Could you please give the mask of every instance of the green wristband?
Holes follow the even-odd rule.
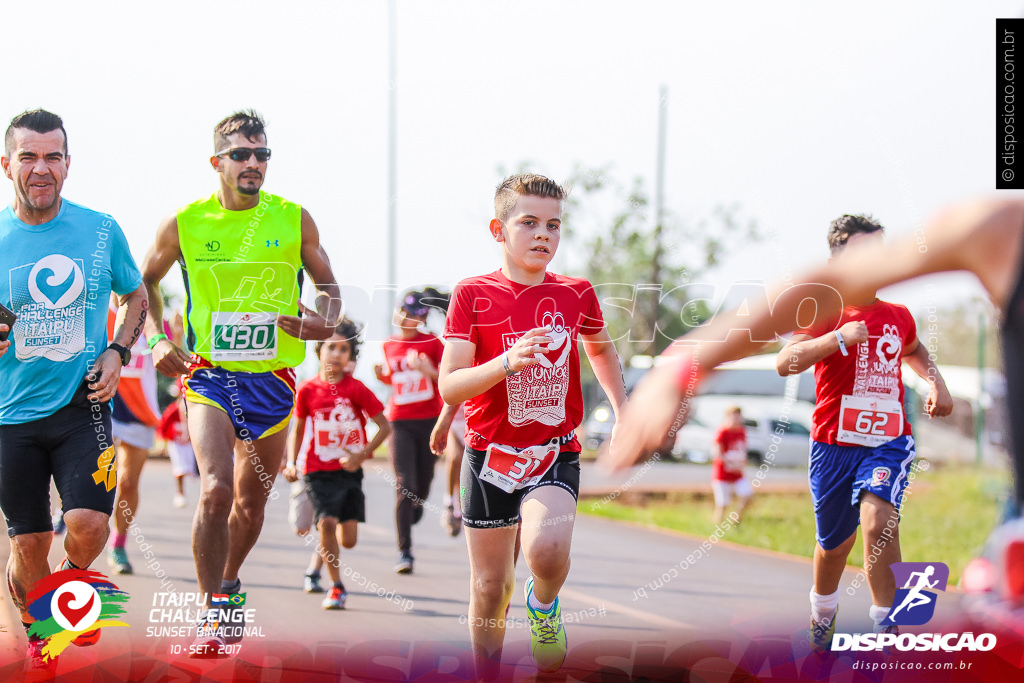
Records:
[[[168,336],[165,334],[158,334],[151,337],[146,341],[150,350],[152,350],[156,345],[156,344],[163,340],[167,340]]]

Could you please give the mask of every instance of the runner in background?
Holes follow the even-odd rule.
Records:
[[[175,479],[176,492],[172,499],[172,505],[177,508],[188,507],[184,484],[185,477],[199,477],[198,467],[188,431],[185,402],[183,388],[180,381],[176,384],[177,396],[163,413],[157,431],[158,435],[165,441],[167,453],[171,463],[172,475]]]
[[[305,483],[298,473],[305,470],[305,455],[311,440],[311,434],[308,430],[298,448],[298,455],[294,463],[288,462],[287,456],[282,462],[282,476],[290,482],[288,516],[289,523],[297,536],[306,537],[314,527],[314,511],[306,490]],[[308,565],[303,577],[303,590],[307,593],[323,593],[321,570],[323,566],[323,559],[319,542],[307,539],[306,544],[315,543]],[[291,430],[295,430],[297,422],[293,420]],[[288,472],[291,467],[294,472]]]
[[[746,430],[741,408],[733,405],[726,411],[724,424],[720,427],[714,438],[715,457],[712,466],[712,486],[715,504],[714,515],[714,522],[717,526],[723,521],[725,511],[734,497],[738,499],[738,508],[736,512],[736,524],[739,522],[753,495],[753,490],[743,471],[747,458],[747,447]]]
[[[144,334],[140,336],[132,348],[131,362],[122,368],[121,381],[112,402],[112,423],[117,459],[118,483],[113,517],[114,527],[107,561],[114,573],[124,575],[133,574],[133,568],[127,556],[126,545],[128,530],[138,512],[139,500],[139,485],[143,468],[155,443],[156,429],[161,422],[157,402],[156,373]],[[112,296],[108,312],[108,333],[112,336],[117,312],[116,301]]]
[[[445,509],[441,521],[442,526],[453,538],[460,533],[462,526],[462,518],[461,501],[459,493],[461,467],[465,445],[465,433],[466,427],[464,405],[452,406],[445,404],[431,434],[431,451],[438,457],[444,455],[446,463],[446,486],[444,498]]]
[[[322,365],[317,376],[301,385],[296,395],[295,425],[290,434],[285,478],[294,482],[299,474],[297,466],[299,446],[308,440],[302,472],[307,495],[315,513],[319,536],[319,548],[333,584],[322,604],[323,609],[344,609],[348,595],[340,576],[340,546],[350,550],[357,544],[358,524],[365,522],[365,498],[362,488],[364,464],[392,431],[384,415],[384,406],[364,384],[352,376],[359,350],[359,327],[345,318],[339,324],[334,336],[314,346]],[[368,440],[365,427],[368,419],[377,424],[377,433]],[[311,428],[311,439],[305,440],[307,425]]]
[[[413,291],[405,296],[395,314],[395,321],[399,331],[383,343],[385,363],[375,365],[374,370],[378,380],[393,387],[386,414],[393,430],[389,444],[396,477],[396,522],[399,557],[393,571],[400,574],[409,574],[413,572],[412,526],[420,521],[433,478],[436,458],[431,449],[430,437],[443,405],[437,386],[438,368],[444,349],[443,343],[433,334],[421,329],[432,308],[447,309],[448,298],[430,287],[423,291]]]

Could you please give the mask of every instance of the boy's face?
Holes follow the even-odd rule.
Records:
[[[562,205],[561,201],[553,198],[524,195],[519,197],[507,221],[503,222],[497,219],[491,220],[491,231],[496,241],[504,243],[505,250],[512,263],[525,270],[533,272],[545,270],[555,254],[560,240],[561,213]]]
[[[340,378],[351,359],[351,345],[349,340],[333,337],[324,342],[320,350],[320,359],[323,369],[328,375],[332,375],[336,378]]]

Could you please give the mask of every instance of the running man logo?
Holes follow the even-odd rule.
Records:
[[[896,582],[897,588],[892,608],[882,623],[883,626],[896,625],[923,625],[931,619],[934,613],[937,595],[936,591],[946,591],[949,574],[948,566],[943,563],[911,562],[902,562],[889,565]]]
[[[93,473],[92,477],[96,484],[103,484],[107,491],[112,491],[116,487],[117,479],[115,449],[111,447],[104,451],[99,457],[97,461],[97,471]]]
[[[125,604],[129,598],[128,594],[120,590],[98,571],[77,569],[69,569],[56,572],[38,582],[27,597],[28,613],[34,619],[28,630],[29,636],[47,641],[41,652],[46,659],[54,659],[77,638],[104,627],[130,625],[116,618],[125,613]]]

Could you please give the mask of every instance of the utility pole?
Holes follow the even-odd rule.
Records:
[[[666,137],[667,87],[662,85],[659,92],[658,116],[657,161],[655,184],[655,223],[653,231],[654,245],[649,287],[655,289],[657,296],[650,297],[651,301],[647,323],[651,341],[649,347],[643,352],[654,357],[658,352],[657,324],[660,310],[660,291],[662,276],[662,263],[664,256],[662,233],[663,232],[665,159]]]
[[[390,334],[394,293],[391,288],[397,289],[397,182],[396,175],[397,155],[396,138],[397,116],[397,15],[396,0],[388,0],[388,88],[389,92],[388,105],[388,204],[387,253],[387,273],[389,293],[384,310],[384,322],[383,333],[385,339]]]

